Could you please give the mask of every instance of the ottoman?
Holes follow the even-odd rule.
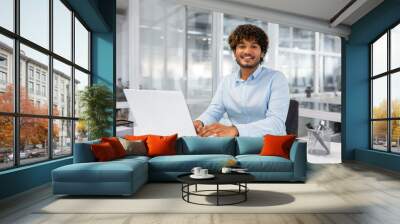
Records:
[[[103,162],[76,163],[57,168],[52,171],[53,187],[53,193],[56,194],[81,195],[131,195],[137,191],[141,186],[147,182],[148,178],[148,166],[147,159],[139,158],[123,158],[125,159]]]

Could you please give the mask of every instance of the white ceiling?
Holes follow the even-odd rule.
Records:
[[[214,0],[217,1],[233,2],[241,5],[245,5],[258,7],[275,10],[287,13],[308,17],[322,20],[326,21],[330,21],[338,12],[348,4],[352,0],[253,0],[249,1],[237,0]],[[347,25],[351,25],[355,22],[361,17],[367,13],[383,1],[384,0],[365,0],[365,2],[359,9],[355,11],[354,15],[350,16],[341,23]]]
[[[222,0],[225,1],[232,2],[254,6],[259,7],[270,9],[274,9],[280,11],[314,18],[326,20],[330,20],[334,15],[348,3],[351,1],[349,0],[253,0],[249,1],[237,0]]]

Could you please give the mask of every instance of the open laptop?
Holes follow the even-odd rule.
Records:
[[[178,136],[196,136],[196,132],[186,103],[183,95],[181,91],[148,90],[125,89],[124,92],[128,101],[130,112],[132,113],[134,120],[134,134],[137,135],[151,134],[160,135],[170,135],[178,133]]]

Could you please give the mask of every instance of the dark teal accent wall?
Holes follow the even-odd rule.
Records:
[[[105,0],[66,0],[67,3],[78,13],[80,17],[91,30],[98,32],[111,32],[111,26],[110,28],[111,23],[107,23],[106,18],[102,12],[99,6],[100,2],[107,1]],[[115,2],[115,0],[110,0],[110,2]]]
[[[344,111],[345,115],[344,119],[345,131],[345,149],[343,152],[343,159],[348,160],[354,160],[354,149],[358,147],[368,148],[369,122],[369,91],[368,76],[369,72],[368,45],[352,44],[347,43],[345,49],[345,58],[346,68],[345,72],[346,76],[345,86]]]
[[[355,152],[355,160],[370,164],[371,165],[376,166],[395,171],[400,172],[400,155],[385,152],[375,151],[371,152],[371,150],[361,149],[356,149]]]
[[[114,62],[113,64],[114,56],[114,37],[113,33],[92,33],[92,39],[91,37],[92,45],[92,70],[93,80],[92,78],[93,83],[100,83],[105,85],[111,88],[113,87],[114,79]]]
[[[100,83],[105,85],[109,87],[113,94],[114,101],[115,103],[115,86],[114,88],[115,80],[115,62],[114,64],[115,56],[114,52],[115,40],[114,33],[93,33],[91,38],[92,42],[92,83]],[[111,135],[115,135],[115,111],[113,118],[109,118],[113,120],[113,125],[109,128],[109,132]]]
[[[393,25],[400,21],[400,0],[386,0],[357,22],[351,28],[351,34],[348,40],[345,44],[345,86],[343,102],[344,108],[344,118],[343,122],[344,130],[343,159],[353,160],[352,159],[394,170],[398,169],[400,162],[399,157],[395,156],[389,159],[387,155],[383,156],[377,152],[369,150],[369,130],[370,126],[369,121],[369,107],[370,103],[369,92],[369,43],[371,42]],[[359,150],[365,150],[360,152]]]
[[[116,69],[115,67],[116,61],[116,0],[98,0],[98,6],[99,10],[104,17],[107,24],[110,29],[109,32],[99,32],[93,31],[91,39],[92,49],[91,53],[92,57],[91,72],[92,70],[92,84],[100,83],[105,85],[109,87],[112,92],[114,100],[114,108],[116,100],[115,96],[116,76]],[[109,133],[115,136],[116,129],[115,124],[115,108],[113,111],[113,117],[111,118],[113,122],[112,126],[109,129]]]
[[[91,63],[92,79],[92,83],[104,83],[112,90],[114,95],[115,89],[115,39],[116,4],[116,0],[65,0],[79,15],[92,33],[91,42],[92,46],[91,57],[92,65]],[[0,172],[0,199],[16,194],[47,183],[51,180],[51,171],[56,168],[62,166],[67,165],[72,163],[72,157],[51,161],[27,166]],[[111,133],[115,133],[115,125],[109,128]],[[109,119],[115,120],[115,116]]]
[[[0,172],[0,199],[11,196],[13,195],[47,183],[51,180],[51,171],[56,168],[62,166],[67,165],[72,163],[72,156],[67,158],[44,162],[45,163],[36,164],[18,168],[12,170],[8,170]]]

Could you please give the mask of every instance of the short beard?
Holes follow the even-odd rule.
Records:
[[[254,68],[258,66],[260,64],[261,60],[260,60],[254,64],[245,64],[247,65],[241,64],[239,59],[236,59],[237,64],[242,68],[251,69],[249,68]]]

